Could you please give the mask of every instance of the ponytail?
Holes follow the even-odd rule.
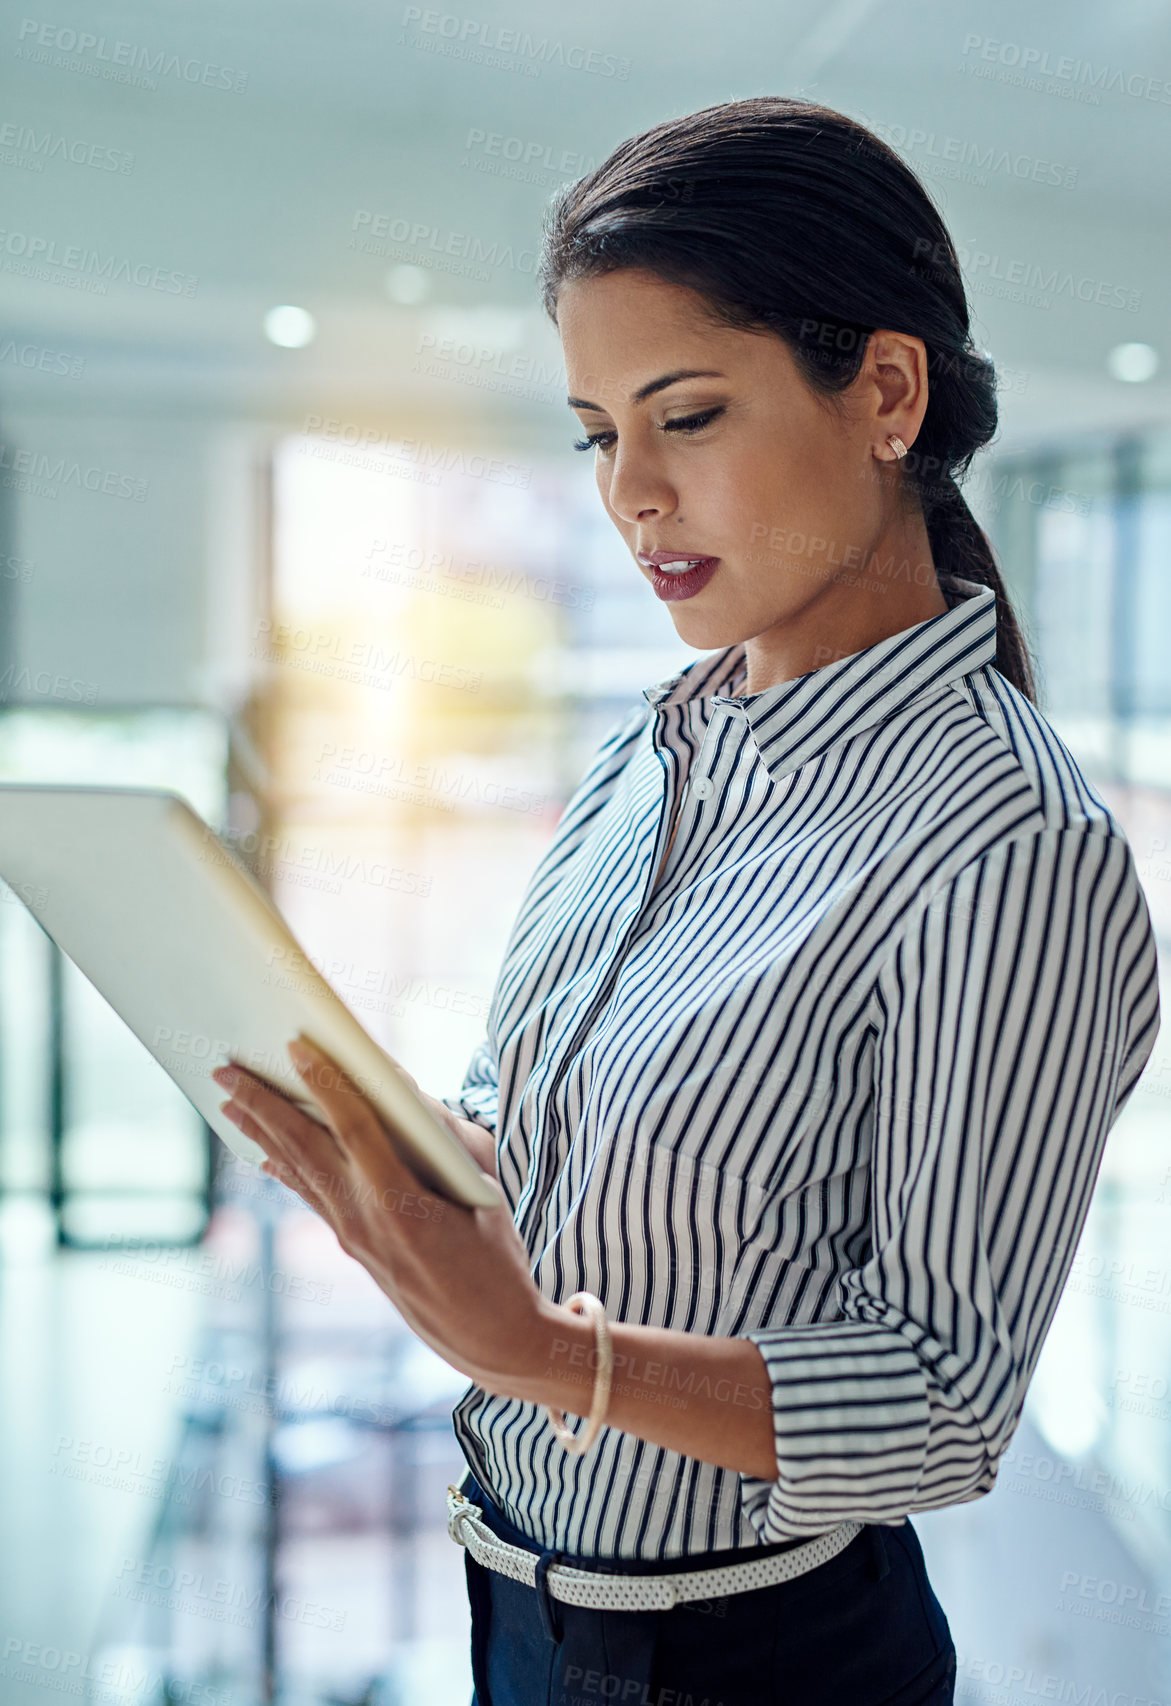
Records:
[[[1036,703],[1036,687],[1031,658],[996,562],[991,544],[954,480],[937,483],[935,500],[924,506],[929,541],[941,590],[950,608],[962,596],[952,583],[962,579],[992,588],[995,596],[997,647],[994,662],[998,671],[1031,702]]]

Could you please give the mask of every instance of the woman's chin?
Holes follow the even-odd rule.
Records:
[[[768,625],[767,618],[758,618],[754,627],[752,617],[738,618],[729,612],[726,606],[710,609],[703,608],[698,599],[669,605],[670,615],[678,636],[684,643],[701,651],[715,651],[746,640]]]

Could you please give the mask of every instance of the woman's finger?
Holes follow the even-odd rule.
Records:
[[[290,1057],[329,1124],[339,1148],[353,1159],[363,1172],[387,1185],[403,1189],[420,1189],[419,1179],[400,1158],[381,1117],[356,1084],[333,1059],[303,1034],[288,1045]]]
[[[328,1218],[320,1193],[313,1185],[289,1150],[277,1142],[270,1129],[262,1125],[241,1106],[230,1100],[221,1105],[220,1111],[248,1137],[266,1151],[266,1159],[260,1169],[300,1195],[310,1208]]]
[[[290,1097],[270,1086],[243,1067],[232,1062],[225,1067],[217,1068],[212,1076],[262,1129],[261,1145],[276,1144],[291,1151],[301,1166],[320,1169],[327,1174],[342,1163],[342,1154],[330,1129],[297,1106]]]
[[[218,1083],[230,1090],[235,1110],[245,1115],[251,1123],[247,1132],[273,1161],[279,1161],[289,1174],[280,1180],[294,1189],[330,1224],[349,1217],[347,1209],[351,1196],[348,1177],[350,1166],[327,1126],[309,1116],[289,1098],[233,1062],[212,1074]]]

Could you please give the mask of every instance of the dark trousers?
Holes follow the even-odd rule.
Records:
[[[668,1611],[603,1611],[569,1605],[464,1557],[472,1620],[471,1653],[475,1689],[470,1706],[831,1706],[953,1706],[957,1658],[946,1618],[930,1586],[918,1537],[909,1521],[900,1527],[868,1525],[835,1558],[789,1581],[712,1600],[677,1605]],[[469,1472],[461,1490],[483,1509],[483,1521],[502,1539],[540,1553],[546,1569],[554,1561],[581,1568],[616,1568],[626,1573],[673,1573],[683,1561],[597,1560],[543,1551],[499,1513]],[[687,1567],[713,1567],[762,1556],[755,1547],[688,1555]]]

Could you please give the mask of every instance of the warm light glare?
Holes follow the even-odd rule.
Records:
[[[306,309],[293,305],[279,305],[270,309],[264,317],[264,333],[273,344],[287,348],[301,348],[310,343],[316,335],[316,323],[313,316]]]

